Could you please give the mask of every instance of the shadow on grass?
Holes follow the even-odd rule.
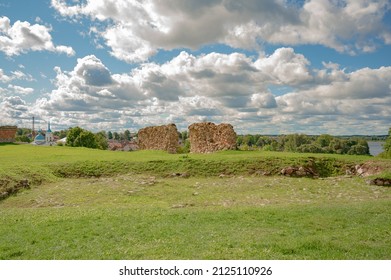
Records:
[[[21,144],[9,142],[3,143],[0,142],[0,147],[3,146],[16,146]]]

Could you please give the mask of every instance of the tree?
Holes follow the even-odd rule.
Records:
[[[60,130],[62,131],[57,131],[53,132],[53,136],[54,135],[61,139],[66,137],[68,133],[68,130]]]
[[[383,145],[384,151],[381,155],[383,157],[387,158],[391,158],[391,127],[389,130],[388,138],[386,140],[385,144]]]
[[[388,138],[387,138],[385,143],[384,146],[383,146],[386,153],[390,153],[391,151],[391,127],[389,130]]]
[[[183,131],[180,133],[180,137],[184,142],[187,138],[188,140],[188,131]]]
[[[100,133],[95,134],[87,130],[85,130],[79,127],[76,127],[69,129],[67,136],[66,146],[77,147],[82,147],[91,148],[98,149],[96,148],[103,149],[107,149],[108,145],[106,137],[106,133],[104,131],[98,132]]]
[[[333,139],[334,138],[330,135],[326,134],[321,134],[323,135],[318,136],[316,140],[316,141],[320,146],[320,147],[324,148],[322,147],[328,147]]]
[[[318,143],[314,142],[310,144],[304,144],[299,147],[297,151],[303,153],[322,153],[324,152],[322,148]]]
[[[125,130],[124,134],[125,140],[128,140],[128,142],[131,138],[131,134],[129,130]]]
[[[114,140],[120,140],[120,135],[116,132],[114,132],[113,135]]]
[[[358,144],[357,145],[353,145],[348,152],[349,155],[365,155],[369,154],[369,149],[366,147],[362,145]]]
[[[82,133],[83,129],[79,127],[73,127],[75,128],[71,128],[68,130],[66,144],[68,146],[75,147],[75,141],[81,133]]]
[[[297,152],[299,147],[302,145],[306,144],[310,144],[311,140],[309,136],[302,134],[292,134],[284,137],[283,141],[284,145],[284,150],[288,152]]]
[[[237,137],[236,144],[237,142],[237,146],[241,146],[243,142],[243,136],[242,135],[238,135]]]
[[[98,144],[97,144],[95,136],[92,132],[85,130],[83,130],[75,140],[74,142],[74,146],[80,147],[93,148],[95,149],[98,148]]]
[[[108,131],[107,135],[108,139],[113,139],[113,133],[110,131]]]
[[[245,135],[243,138],[243,144],[245,144],[251,147],[252,146],[256,143],[253,135],[247,134],[249,135]]]
[[[108,149],[108,143],[105,131],[102,131],[95,134],[95,135],[97,146],[99,149],[104,150]]]

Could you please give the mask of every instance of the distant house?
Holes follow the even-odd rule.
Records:
[[[64,138],[57,140],[56,143],[60,143],[64,145],[66,144],[67,137],[64,137]]]
[[[108,149],[114,151],[134,151],[139,149],[137,142],[134,140],[129,140],[131,141],[125,140],[121,141],[115,140],[109,140],[108,143],[109,146]]]
[[[0,143],[14,142],[15,141],[15,137],[17,130],[17,126],[0,126]]]

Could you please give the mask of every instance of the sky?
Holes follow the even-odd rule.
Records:
[[[147,126],[175,123],[180,131],[186,130],[189,125],[196,122],[231,123],[238,134],[286,134],[293,133],[347,135],[387,134],[391,123],[391,2],[387,0],[368,1],[363,0],[127,0],[0,0],[0,125],[17,125],[21,127],[31,127],[32,117],[36,118],[36,126],[45,129],[49,120],[53,131],[79,126],[92,131],[134,131]]]

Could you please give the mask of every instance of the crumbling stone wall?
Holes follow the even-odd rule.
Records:
[[[236,150],[236,140],[237,136],[234,130],[232,125],[223,123],[218,125],[210,122],[206,122],[202,123],[195,123],[189,126],[189,131],[190,151],[194,153],[208,153],[223,150]]]
[[[147,127],[139,130],[138,135],[138,145],[141,150],[164,150],[170,153],[176,153],[179,145],[179,136],[177,128],[175,124],[170,124],[168,125]]]
[[[0,143],[4,143],[13,142],[15,141],[15,136],[17,131],[17,127],[15,126],[0,126]]]

